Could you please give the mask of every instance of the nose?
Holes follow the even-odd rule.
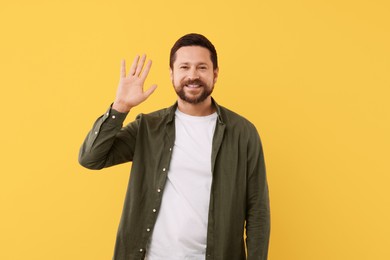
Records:
[[[199,79],[199,75],[197,69],[195,68],[191,68],[189,71],[188,78],[191,80]]]

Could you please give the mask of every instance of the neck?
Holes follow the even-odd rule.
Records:
[[[212,102],[210,95],[207,99],[202,102],[197,104],[192,104],[182,100],[179,97],[178,102],[178,109],[182,112],[189,115],[194,116],[206,116],[211,114],[215,112],[215,108]]]

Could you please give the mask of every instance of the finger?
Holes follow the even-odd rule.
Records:
[[[139,61],[134,75],[139,76],[140,72],[141,72],[144,65],[146,59],[146,55],[145,54],[143,55],[142,56]]]
[[[145,80],[149,72],[152,65],[152,61],[150,60],[149,60],[146,65],[142,73],[141,78],[143,80]]]
[[[123,77],[121,78],[126,77],[126,70],[125,59],[122,59],[121,63],[121,67],[120,76]]]
[[[148,89],[144,92],[145,97],[147,98],[156,90],[157,86],[155,83],[154,85],[153,85]]]
[[[129,76],[130,76],[134,75],[136,70],[138,61],[139,59],[139,55],[137,55],[134,60],[129,71]]]

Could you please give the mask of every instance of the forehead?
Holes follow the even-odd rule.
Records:
[[[210,51],[206,48],[199,46],[186,46],[179,48],[176,52],[176,58],[174,63],[192,63],[196,64],[201,63],[212,64],[211,58],[210,55]]]

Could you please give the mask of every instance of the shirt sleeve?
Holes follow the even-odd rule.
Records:
[[[132,161],[134,152],[138,126],[138,120],[131,123],[124,128],[122,126],[127,114],[128,113],[121,113],[110,107],[106,112],[95,121],[92,128],[87,135],[79,151],[79,155],[78,160],[81,165],[89,169],[100,169],[122,163]]]
[[[247,260],[266,260],[268,256],[268,252],[270,231],[270,216],[269,195],[263,151],[261,142],[257,131],[253,131],[248,146],[248,172],[247,207],[246,230]]]

